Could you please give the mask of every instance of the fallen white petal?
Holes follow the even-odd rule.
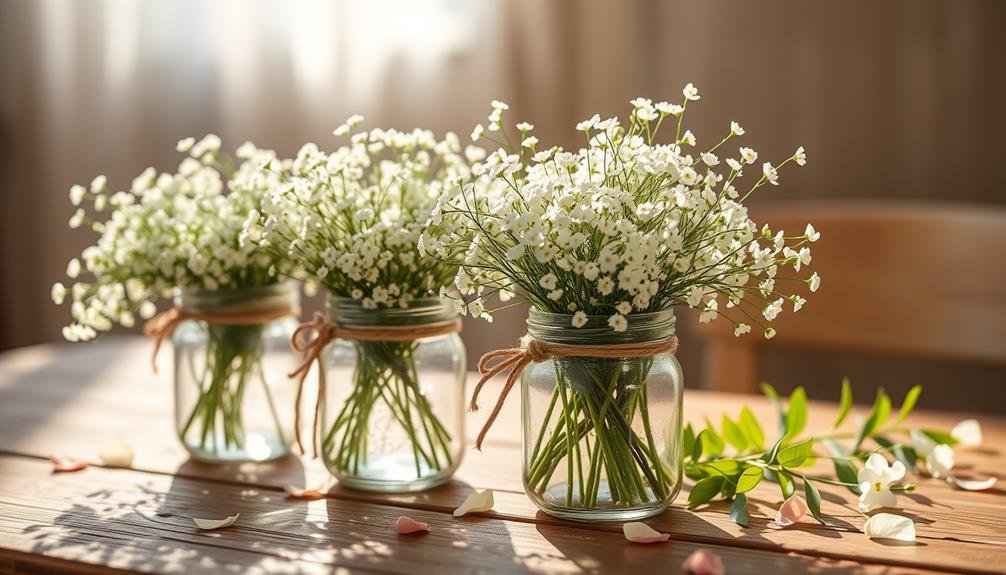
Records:
[[[910,518],[887,513],[878,513],[867,520],[863,527],[863,531],[870,539],[885,539],[909,542],[914,542],[916,537],[916,532],[914,523]]]
[[[399,534],[409,534],[419,532],[429,532],[428,523],[417,521],[407,516],[400,516],[396,522],[396,532]]]
[[[208,519],[192,518],[192,520],[199,529],[204,530],[213,530],[228,527],[234,524],[238,519],[240,514],[236,514],[220,520]]]
[[[309,500],[315,500],[324,498],[325,494],[322,487],[310,489],[306,488],[299,488],[290,484],[284,485],[284,490],[290,498],[294,499]]]
[[[951,436],[958,441],[960,446],[965,447],[976,447],[981,445],[983,441],[983,435],[980,422],[976,419],[968,419],[957,423],[951,431]]]
[[[993,476],[983,479],[971,479],[963,478],[951,475],[948,480],[956,487],[964,490],[973,491],[982,491],[991,489],[997,484],[998,478]]]
[[[691,575],[725,575],[725,570],[721,558],[716,554],[705,549],[700,548],[691,553],[682,564],[683,571]]]
[[[626,539],[632,542],[639,543],[651,543],[667,541],[671,536],[665,533],[661,533],[651,528],[643,522],[630,522],[623,525],[623,532]]]
[[[99,450],[98,454],[104,465],[108,467],[113,467],[126,468],[131,467],[134,457],[134,451],[128,444],[121,440],[117,439],[102,446]]]
[[[469,495],[463,503],[452,513],[456,517],[460,517],[466,514],[474,512],[483,512],[490,511],[494,504],[493,490],[487,489],[480,492],[476,491]]]
[[[53,472],[76,472],[85,469],[89,464],[83,461],[78,461],[53,454],[50,458],[53,468]]]

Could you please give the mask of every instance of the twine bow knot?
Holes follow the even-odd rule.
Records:
[[[347,326],[328,319],[321,313],[316,312],[310,321],[302,323],[294,332],[291,338],[291,347],[294,351],[304,354],[303,360],[295,370],[289,373],[290,378],[299,378],[295,403],[295,437],[302,453],[306,453],[303,445],[301,433],[301,401],[305,382],[312,365],[317,361],[319,368],[319,383],[312,425],[312,449],[313,457],[317,458],[319,453],[318,438],[318,429],[326,385],[325,371],[322,359],[322,353],[327,345],[337,339],[343,339],[363,341],[406,341],[458,332],[462,328],[460,319],[421,325],[379,326]]]
[[[516,347],[490,351],[482,356],[478,364],[480,378],[474,389],[469,405],[469,411],[474,412],[478,410],[478,397],[486,383],[494,377],[508,370],[505,383],[493,408],[475,441],[475,448],[480,450],[485,437],[498,416],[508,395],[520,377],[524,369],[531,363],[539,363],[555,358],[583,357],[616,359],[621,358],[636,358],[652,356],[660,353],[676,351],[679,342],[675,336],[654,341],[635,343],[611,344],[559,344],[540,341],[525,334]]]

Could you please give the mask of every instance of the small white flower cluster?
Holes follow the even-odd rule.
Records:
[[[457,267],[417,253],[417,243],[424,224],[441,194],[471,175],[469,162],[484,159],[485,151],[469,145],[463,152],[459,138],[450,132],[439,142],[429,130],[405,132],[390,130],[352,131],[363,119],[355,115],[334,131],[337,136],[349,136],[349,143],[328,154],[313,144],[304,145],[295,159],[269,168],[285,182],[267,197],[260,220],[247,222],[246,232],[272,253],[293,259],[311,280],[332,294],[359,300],[364,308],[408,307],[414,298],[434,296],[453,279]]]
[[[454,294],[469,314],[487,316],[486,299],[498,293],[503,301],[517,291],[539,309],[571,315],[574,328],[585,325],[589,316],[606,316],[613,331],[625,331],[629,314],[656,311],[683,303],[700,311],[701,322],[732,315],[737,337],[752,330],[748,322],[761,324],[765,338],[775,335],[771,325],[788,302],[796,312],[807,301],[784,286],[793,280],[815,291],[821,282],[816,273],[806,278],[780,277],[784,267],[799,272],[812,261],[809,245],[820,237],[811,224],[797,237],[758,226],[749,217],[744,202],[758,187],[778,184],[779,169],[789,163],[802,165],[807,161],[803,148],[778,165],[763,163],[757,182],[743,194],[734,184],[759,157],[756,151],[741,146],[734,157],[721,158],[729,141],[745,132],[735,121],[726,137],[704,151],[695,150],[696,136],[681,127],[686,106],[700,97],[692,84],[687,85],[680,105],[636,98],[626,127],[617,118],[603,119],[596,115],[575,127],[585,135],[586,146],[571,153],[557,147],[540,149],[528,123],[517,124],[520,146],[514,146],[502,123],[507,104],[494,101],[487,129],[477,125],[471,137],[491,140],[501,147],[473,167],[473,174],[492,178],[501,185],[468,184],[451,190],[439,203],[421,240],[421,248],[438,258],[458,263]],[[662,125],[674,130],[673,142],[661,144],[655,138]]]
[[[70,189],[70,202],[78,208],[68,224],[73,228],[87,224],[100,238],[68,263],[66,274],[76,281],[68,287],[58,282],[52,288],[52,300],[59,306],[70,296],[73,322],[62,330],[65,338],[71,341],[89,340],[116,324],[133,327],[137,311],[144,320],[154,315],[156,298],[170,296],[173,288],[222,289],[257,287],[281,281],[280,275],[293,273],[286,263],[259,249],[244,233],[246,220],[258,218],[261,197],[265,191],[280,184],[277,178],[261,174],[260,166],[276,155],[247,143],[236,152],[242,163],[233,171],[231,159],[220,157],[221,140],[212,134],[199,141],[190,138],[178,142],[177,149],[187,155],[174,174],[156,172],[150,167],[133,180],[129,190],[109,193],[105,176],[95,178],[88,189],[77,184]],[[90,201],[90,212],[82,205]]]

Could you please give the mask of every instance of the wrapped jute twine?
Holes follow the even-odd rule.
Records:
[[[153,372],[157,372],[156,358],[165,339],[169,338],[181,322],[188,320],[197,320],[216,325],[248,326],[261,325],[288,316],[297,316],[300,312],[300,307],[287,305],[273,307],[249,306],[233,306],[210,311],[187,310],[174,307],[158,314],[145,322],[143,329],[144,334],[154,340],[154,347],[152,357]]]
[[[306,453],[301,439],[301,400],[306,377],[312,365],[317,361],[319,368],[319,385],[314,410],[312,429],[312,439],[313,457],[318,457],[318,429],[326,384],[324,368],[321,355],[326,346],[336,339],[376,342],[404,342],[458,332],[461,330],[461,320],[456,318],[448,321],[416,325],[354,326],[344,325],[328,319],[322,313],[315,313],[312,320],[301,324],[294,333],[291,339],[291,346],[296,352],[305,354],[303,361],[288,377],[299,377],[295,405],[295,433],[298,446],[302,453]]]
[[[469,411],[474,412],[479,409],[477,402],[480,393],[486,383],[494,377],[508,370],[507,379],[491,412],[476,439],[475,444],[476,449],[480,450],[485,437],[498,416],[509,393],[519,379],[525,367],[532,363],[538,363],[557,358],[583,357],[588,358],[621,359],[647,357],[666,352],[674,352],[679,345],[676,337],[636,343],[604,344],[561,344],[544,342],[525,335],[520,341],[517,347],[492,351],[487,353],[481,357],[478,366],[481,377],[475,387],[469,406]]]

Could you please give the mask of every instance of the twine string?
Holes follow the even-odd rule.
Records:
[[[494,377],[506,372],[507,377],[493,408],[475,440],[475,448],[480,450],[485,437],[497,418],[510,392],[527,366],[532,363],[538,363],[556,358],[583,357],[609,359],[619,359],[647,357],[666,352],[674,352],[679,345],[676,337],[646,342],[615,344],[561,344],[542,342],[525,335],[516,347],[490,351],[481,357],[478,367],[481,376],[474,389],[468,410],[472,412],[479,411],[478,398],[486,383]]]
[[[145,322],[143,329],[144,335],[154,340],[154,347],[151,360],[153,372],[157,372],[156,359],[165,340],[171,337],[178,325],[187,320],[197,320],[216,325],[240,325],[245,326],[262,325],[289,315],[299,315],[299,307],[283,306],[282,307],[264,308],[235,307],[216,310],[209,312],[205,311],[185,310],[175,307],[160,313]]]

